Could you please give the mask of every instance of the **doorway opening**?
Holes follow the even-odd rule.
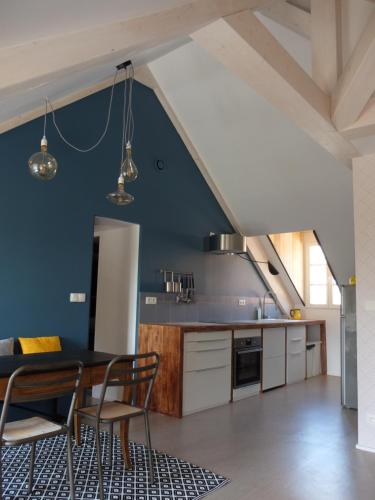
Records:
[[[93,241],[89,341],[89,349],[117,354],[133,354],[136,350],[136,339],[138,296],[139,227],[139,225],[102,217],[95,217]]]

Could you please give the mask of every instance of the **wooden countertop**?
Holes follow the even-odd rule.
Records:
[[[325,320],[288,320],[282,319],[280,320],[256,320],[240,322],[226,323],[192,322],[176,322],[154,323],[142,323],[146,325],[156,325],[166,327],[178,328],[184,332],[194,332],[221,331],[227,331],[249,329],[270,328],[274,328],[290,326],[308,326],[321,325],[325,323]]]

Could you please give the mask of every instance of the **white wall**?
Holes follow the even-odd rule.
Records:
[[[357,281],[356,292],[357,298],[356,302],[357,314],[357,356],[358,378],[358,447],[375,452],[375,195],[375,155],[353,159],[353,183],[354,205],[355,237],[356,277]]]
[[[103,351],[115,354],[135,353],[137,309],[138,275],[139,226],[134,224],[121,224],[120,226],[100,225],[96,227],[95,234],[100,237],[96,314],[95,333],[95,350]]]
[[[203,51],[196,43],[190,43],[151,63],[150,68],[184,128],[207,167],[208,172],[235,218],[242,233],[251,236],[312,229],[316,230],[328,259],[332,266],[339,283],[347,283],[348,279],[354,272],[354,243],[351,171],[337,161],[247,85]]]
[[[340,309],[315,308],[304,308],[303,312],[306,319],[315,320],[326,320],[326,330],[327,352],[327,374],[334,376],[341,376],[341,361],[340,338]]]

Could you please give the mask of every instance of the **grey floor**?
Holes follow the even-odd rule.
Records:
[[[181,420],[156,414],[152,414],[151,427],[154,447],[206,467],[231,479],[231,483],[208,497],[213,500],[349,500],[373,500],[375,496],[375,455],[356,450],[356,411],[342,410],[340,404],[340,380],[335,377],[316,377],[305,382],[295,384],[225,406],[186,417]],[[131,425],[131,440],[143,441],[142,419],[136,419]]]

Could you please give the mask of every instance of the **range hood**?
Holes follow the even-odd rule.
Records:
[[[220,255],[239,255],[250,262],[260,264],[266,264],[270,274],[275,276],[279,274],[278,270],[273,265],[270,261],[259,261],[251,259],[247,252],[246,237],[244,237],[238,233],[234,233],[230,234],[211,234],[205,238],[205,250],[213,254]]]
[[[220,255],[227,254],[242,254],[247,252],[246,243],[246,238],[238,233],[233,233],[231,234],[212,234],[206,238],[205,245],[207,251],[216,254]]]

